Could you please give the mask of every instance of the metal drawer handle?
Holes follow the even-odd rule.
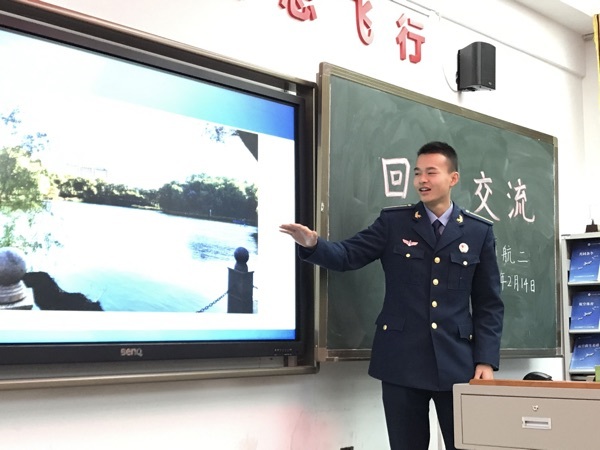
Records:
[[[522,417],[522,428],[527,429],[551,429],[551,418],[524,417]]]

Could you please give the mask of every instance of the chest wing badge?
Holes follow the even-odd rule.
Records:
[[[414,242],[410,240],[403,239],[402,241],[408,246],[410,247],[418,245],[418,242]]]

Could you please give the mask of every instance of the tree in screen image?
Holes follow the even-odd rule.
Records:
[[[18,110],[13,110],[9,115],[0,115],[0,247],[14,247],[28,253],[57,244],[49,234],[32,234],[38,227],[34,226],[40,215],[46,213],[45,202],[51,192],[51,182],[36,154],[43,149],[46,142],[46,135],[42,133],[23,134],[21,128],[21,122],[18,118]]]

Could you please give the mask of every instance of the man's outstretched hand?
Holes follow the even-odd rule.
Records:
[[[280,231],[291,236],[297,244],[307,248],[314,248],[317,244],[318,236],[317,232],[301,224],[293,223],[291,224],[284,224],[280,225]]]

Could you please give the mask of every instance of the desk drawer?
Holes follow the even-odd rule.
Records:
[[[466,448],[489,449],[494,448],[540,450],[588,450],[600,448],[600,399],[569,399],[536,397],[463,395],[461,404],[463,444]]]

